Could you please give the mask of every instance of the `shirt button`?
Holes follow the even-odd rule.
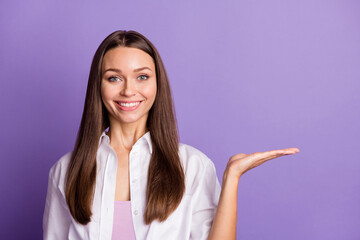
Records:
[[[134,179],[133,178],[132,183],[136,183],[137,181],[138,180]]]
[[[134,215],[138,215],[138,211],[136,209],[134,212]]]

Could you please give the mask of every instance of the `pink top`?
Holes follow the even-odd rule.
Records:
[[[114,206],[113,230],[112,235],[112,240],[136,240],[131,211],[131,201],[115,201]]]

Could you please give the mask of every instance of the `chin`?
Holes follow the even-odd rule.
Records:
[[[123,117],[121,118],[117,118],[118,121],[123,124],[132,124],[144,122],[146,124],[146,120],[147,118],[146,116],[145,122],[143,118],[144,117],[130,117],[130,116],[125,118]]]

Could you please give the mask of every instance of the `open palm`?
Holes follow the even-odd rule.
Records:
[[[286,155],[290,155],[299,152],[299,148],[285,148],[287,149],[274,150],[263,152],[257,152],[250,154],[240,153],[235,155],[230,158],[227,167],[226,171],[227,169],[228,174],[238,177],[238,178],[243,174],[249,170],[258,166],[269,160],[280,157]]]

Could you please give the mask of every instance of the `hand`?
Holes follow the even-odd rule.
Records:
[[[258,166],[269,160],[282,156],[287,155],[291,155],[301,151],[297,148],[287,148],[285,149],[268,151],[264,152],[258,152],[250,154],[240,153],[235,155],[231,157],[227,165],[226,169],[224,173],[224,178],[230,176],[239,179],[241,175],[242,175],[249,170]]]

